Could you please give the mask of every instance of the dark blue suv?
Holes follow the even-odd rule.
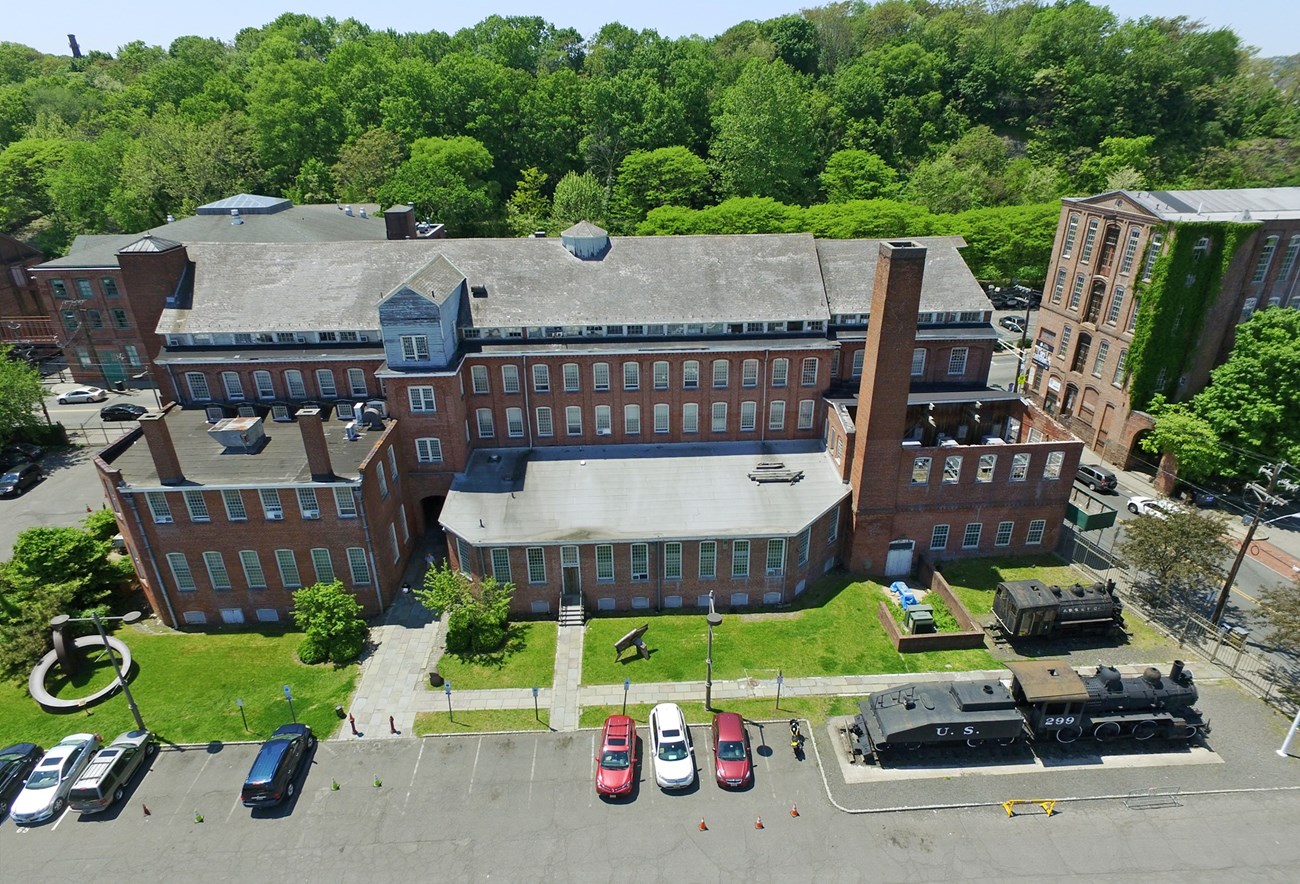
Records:
[[[309,726],[302,724],[287,724],[278,728],[262,746],[251,768],[242,790],[241,798],[244,805],[250,807],[274,806],[293,796],[295,789],[295,779],[300,768],[316,741]]]

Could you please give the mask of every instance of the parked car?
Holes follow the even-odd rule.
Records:
[[[1002,327],[1017,333],[1023,334],[1026,328],[1023,316],[1010,315],[1000,318],[999,323]]]
[[[242,789],[241,796],[242,803],[249,807],[274,806],[293,796],[296,790],[295,779],[299,770],[317,741],[308,725],[296,723],[281,725],[263,745],[251,768]]]
[[[695,782],[695,767],[690,732],[680,708],[675,703],[665,703],[654,706],[650,715],[650,726],[656,783],[663,789],[686,789]]]
[[[1095,491],[1099,491],[1108,493],[1116,491],[1118,484],[1116,474],[1107,469],[1098,465],[1080,463],[1076,473],[1075,481]]]
[[[43,474],[40,467],[32,463],[23,463],[11,468],[0,477],[0,496],[6,497],[19,495],[42,480]]]
[[[1166,499],[1138,496],[1130,499],[1127,508],[1131,513],[1139,515],[1149,515],[1163,519],[1182,509],[1176,502]]]
[[[147,730],[131,730],[123,733],[94,756],[74,784],[69,794],[69,804],[73,810],[86,814],[102,811],[123,798],[128,784],[147,758],[156,752],[157,746],[153,734]]]
[[[58,395],[57,402],[61,404],[92,402],[101,402],[108,398],[108,392],[98,387],[83,387],[74,389]]]
[[[633,720],[625,715],[618,714],[607,717],[602,730],[601,746],[595,778],[595,789],[600,796],[616,797],[630,794],[636,779],[636,729]]]
[[[66,806],[69,791],[100,745],[100,739],[93,734],[81,733],[66,737],[48,751],[29,776],[23,789],[14,800],[10,809],[10,816],[17,825],[29,825],[47,820],[60,814]]]
[[[136,420],[142,415],[148,413],[148,408],[132,403],[115,403],[101,408],[100,413],[101,420],[106,422],[117,421],[127,421]]]
[[[40,746],[32,743],[18,743],[0,750],[0,821],[7,813],[12,801],[22,788],[25,780],[45,752]]]
[[[14,442],[7,446],[4,451],[5,456],[14,458],[14,462],[24,461],[37,462],[41,461],[46,453],[45,449],[38,445],[21,442]]]
[[[734,712],[715,713],[712,724],[712,734],[715,763],[715,775],[718,785],[725,788],[740,788],[752,782],[753,772],[750,742],[742,717]]]

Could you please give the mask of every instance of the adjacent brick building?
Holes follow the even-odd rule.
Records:
[[[180,406],[105,453],[100,470],[155,608],[171,606],[174,622],[286,617],[290,585],[263,564],[255,587],[226,565],[224,579],[204,581],[198,562],[325,560],[374,614],[390,600],[401,569],[422,532],[444,531],[452,565],[477,579],[490,574],[515,583],[517,611],[664,609],[705,604],[711,590],[723,607],[786,603],[836,565],[871,574],[906,575],[922,555],[934,559],[1052,548],[1057,536],[1081,445],[1015,393],[987,388],[995,339],[987,300],[959,255],[958,239],[819,241],[808,235],[613,238],[584,222],[557,238],[263,244],[189,243],[179,276],[159,315],[157,370]],[[285,505],[283,521],[249,530],[262,494],[327,497],[342,482],[355,494],[356,518],[306,518]],[[273,437],[265,449],[220,448],[203,436],[206,425],[241,419]],[[210,503],[201,534],[172,527],[196,494],[245,497],[242,521]],[[168,250],[140,254],[124,270],[127,285],[174,272]],[[350,578],[337,563],[365,553],[371,585]],[[323,426],[334,477],[312,461],[312,441]],[[170,496],[171,523],[148,518],[150,494]],[[172,460],[159,427],[189,441]]]
[[[1209,191],[1113,192],[1086,198],[1064,200],[1042,304],[1027,386],[1031,398],[1111,463],[1125,467],[1144,457],[1137,442],[1152,426],[1152,419],[1141,410],[1156,392],[1173,401],[1186,400],[1205,387],[1211,370],[1228,358],[1236,326],[1259,309],[1300,306],[1300,187]]]

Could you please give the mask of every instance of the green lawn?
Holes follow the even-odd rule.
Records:
[[[996,661],[984,650],[937,652],[901,655],[892,648],[877,620],[875,602],[882,598],[880,585],[872,582],[855,582],[841,576],[825,579],[803,595],[793,609],[782,612],[744,615],[726,614],[722,625],[714,630],[713,675],[715,679],[754,678],[773,679],[779,670],[792,677],[996,668]],[[588,622],[584,639],[583,684],[617,684],[628,678],[640,683],[704,679],[707,627],[702,613],[602,617]],[[647,621],[650,626],[645,638],[653,656],[648,661],[625,653],[622,663],[614,663],[613,643],[631,629]]]
[[[943,574],[956,595],[976,619],[992,613],[994,592],[999,581],[1036,579],[1050,585],[1070,586],[1076,583],[1092,583],[1081,571],[1063,563],[1055,556],[992,559],[980,559],[943,563]]]
[[[455,690],[466,689],[551,687],[553,681],[557,632],[557,623],[553,621],[510,622],[505,649],[496,653],[475,655],[444,653],[436,665],[440,675],[451,682]],[[442,688],[431,688],[438,692]]]
[[[748,721],[768,721],[798,718],[809,721],[813,725],[823,724],[829,717],[852,714],[857,711],[857,703],[866,697],[814,696],[793,698],[782,697],[779,709],[775,705],[775,699],[755,699],[715,701],[714,711],[738,712]],[[581,712],[580,727],[600,727],[607,716],[622,712],[622,704],[615,706],[600,706],[584,707]],[[689,725],[705,725],[711,722],[712,712],[706,710],[702,702],[679,703]],[[647,724],[652,704],[634,704],[627,707],[627,713],[640,725]],[[782,728],[782,734],[789,734]]]
[[[131,647],[138,670],[131,682],[131,690],[146,725],[168,742],[185,743],[264,739],[276,727],[291,720],[282,685],[290,684],[297,720],[310,724],[321,737],[332,733],[340,724],[333,707],[346,704],[357,677],[357,667],[307,666],[298,662],[295,655],[301,633],[155,634],[124,628],[116,633]],[[134,726],[125,698],[119,694],[83,712],[56,715],[44,712],[30,696],[23,681],[0,683],[0,745],[29,740],[48,747],[69,733],[89,730],[109,739]],[[236,697],[244,700],[248,731],[242,724]],[[102,667],[90,677],[93,683],[108,674]],[[62,690],[69,695],[89,692]]]
[[[434,734],[451,734],[504,731],[549,730],[549,710],[542,709],[536,714],[530,709],[504,709],[500,710],[470,710],[455,712],[450,719],[446,711],[419,713],[416,718],[415,733],[419,736]]]

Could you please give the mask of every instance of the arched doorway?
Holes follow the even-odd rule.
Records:
[[[1145,474],[1153,477],[1157,476],[1159,464],[1159,455],[1150,453],[1143,449],[1141,443],[1152,431],[1148,429],[1143,429],[1135,434],[1126,457],[1125,469]]]

